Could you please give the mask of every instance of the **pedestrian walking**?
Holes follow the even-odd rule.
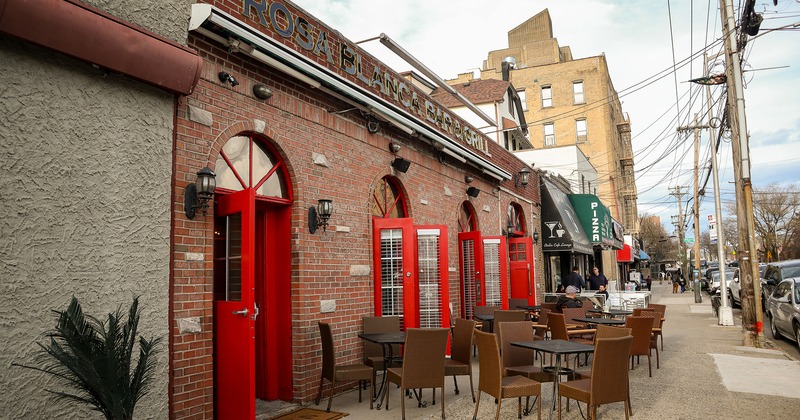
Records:
[[[573,286],[576,288],[578,293],[581,289],[585,289],[586,287],[585,281],[579,272],[579,267],[575,266],[572,271],[566,278],[563,283],[566,286],[564,287]]]
[[[607,288],[608,284],[607,278],[600,272],[598,267],[593,267],[592,272],[589,276],[588,283],[588,289],[595,290],[599,290],[601,285]]]
[[[686,280],[684,276],[682,274],[679,281],[681,293],[684,293],[686,289]]]
[[[679,285],[679,281],[677,272],[676,272],[671,275],[672,284],[672,293],[674,294],[678,292]]]

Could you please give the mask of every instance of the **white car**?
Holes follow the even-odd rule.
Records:
[[[720,283],[720,271],[714,271],[712,275],[708,290],[709,294],[715,294],[719,291],[721,286]],[[733,280],[734,272],[733,270],[725,270],[726,282],[727,284],[729,291]]]
[[[741,293],[740,272],[738,267],[734,272],[733,281],[729,285],[728,293],[731,304],[732,307],[741,306]],[[759,275],[760,279],[763,278],[767,264],[765,263],[759,263]],[[762,307],[766,308],[766,299],[762,297]],[[760,285],[760,280],[759,281],[759,287]]]

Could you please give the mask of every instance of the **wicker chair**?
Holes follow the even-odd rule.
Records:
[[[548,328],[552,339],[558,339],[576,342],[590,345],[594,344],[594,339],[583,338],[588,335],[594,334],[595,329],[569,329],[568,331],[564,313],[551,313],[548,314]],[[567,368],[569,368],[569,361],[567,358]],[[577,359],[579,355],[576,355],[576,361]],[[588,361],[588,354],[586,358]]]
[[[534,341],[535,337],[529,321],[520,321],[518,322],[507,322],[503,323],[499,326],[499,330],[501,341],[502,359],[504,371],[504,376],[512,376],[517,375],[526,377],[541,382],[553,382],[553,375],[534,365],[534,350],[513,346],[509,343],[517,341]]]
[[[552,312],[559,312],[557,309],[556,302],[544,302],[540,305],[542,309],[547,309]]]
[[[398,316],[387,316],[383,317],[363,317],[363,332],[366,334],[377,333],[396,332],[400,332],[400,320]],[[386,368],[382,345],[362,340],[364,345],[364,363],[373,368],[373,382],[378,371],[382,371]],[[400,357],[400,345],[393,345],[392,350],[392,355]]]
[[[445,369],[445,358],[449,329],[445,328],[408,328],[406,332],[403,361],[403,366],[399,368],[389,368],[387,372],[387,380],[400,386],[402,418],[405,420],[405,399],[404,394],[406,390],[421,388],[433,388],[433,404],[435,404],[436,387],[442,389],[441,409],[443,418],[445,418],[444,385]],[[388,401],[391,387],[387,387],[385,398],[385,409],[389,409]]]
[[[479,368],[480,372],[478,396],[472,420],[476,420],[481,398],[481,391],[485,392],[497,400],[495,420],[499,419],[502,399],[518,397],[518,418],[522,419],[522,404],[521,399],[524,395],[526,399],[532,396],[537,397],[538,413],[538,418],[541,419],[541,383],[522,376],[511,376],[503,377],[501,360],[496,338],[493,334],[476,331],[475,335],[479,351]]]
[[[661,323],[660,319],[660,315],[657,311],[652,311],[642,310],[640,312],[640,316],[652,318],[652,327],[650,341],[650,349],[653,350],[654,349],[656,353],[657,369],[661,369],[660,368],[658,345],[658,336],[656,335],[656,331],[660,331],[660,327]]]
[[[561,398],[574,399],[587,404],[587,419],[596,419],[597,406],[615,402],[624,402],[626,420],[629,419],[630,407],[630,399],[627,363],[627,355],[630,351],[633,339],[632,335],[623,337],[598,339],[595,347],[594,358],[590,378],[560,383],[559,387],[558,418],[561,418]]]
[[[661,350],[664,351],[664,340],[662,332],[663,330],[663,322],[665,321],[666,305],[660,304],[649,304],[647,308],[654,310],[660,314],[660,323],[658,331],[654,331],[655,335],[661,338]]]
[[[373,409],[373,404],[372,395],[374,391],[374,382],[373,369],[364,364],[337,365],[336,361],[334,344],[330,324],[320,322],[318,323],[321,339],[323,358],[322,369],[318,393],[314,404],[319,405],[322,394],[324,380],[327,379],[330,383],[329,399],[326,411],[330,413],[335,386],[338,381],[359,381],[359,404],[362,400],[361,389],[360,385],[366,381],[370,382],[370,409]]]
[[[473,309],[473,315],[493,315],[496,310],[500,310],[500,307],[496,306],[475,306]],[[483,322],[477,319],[478,325],[478,329],[485,332],[493,332],[493,322]]]
[[[533,325],[534,333],[534,339],[537,340],[541,339],[545,339],[548,331],[547,325],[548,315],[550,311],[549,309],[540,309],[537,323]]]
[[[649,376],[652,377],[651,354],[651,341],[653,321],[651,317],[637,316],[628,316],[626,319],[625,327],[632,330],[633,341],[631,347],[630,353],[631,361],[631,369],[633,369],[633,357],[636,356],[638,362],[639,356],[646,355],[648,359]]]
[[[470,351],[474,342],[473,336],[476,326],[476,321],[459,318],[455,320],[455,326],[453,330],[453,334],[451,350],[451,358],[445,360],[445,376],[453,376],[455,388],[455,394],[459,394],[458,384],[456,380],[456,375],[469,375],[470,386],[473,402],[475,402],[475,397],[472,374]]]

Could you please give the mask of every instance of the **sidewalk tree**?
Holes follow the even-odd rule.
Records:
[[[649,214],[644,214],[640,216],[640,224],[639,237],[644,243],[645,249],[654,259],[653,264],[662,261],[676,260],[674,256],[676,247],[666,230],[660,222],[660,218]]]
[[[762,188],[753,188],[754,202],[754,228],[757,235],[760,239],[762,254],[766,262],[782,260],[781,252],[797,234],[798,220],[800,216],[800,195],[797,191],[800,185],[794,184],[787,186],[782,186],[773,183]]]

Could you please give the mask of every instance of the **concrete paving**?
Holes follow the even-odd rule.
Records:
[[[660,353],[660,369],[656,369],[656,360],[653,356],[653,377],[648,377],[646,356],[630,373],[633,419],[800,419],[800,362],[780,350],[743,347],[741,326],[719,326],[711,311],[710,299],[705,294],[703,303],[695,303],[693,293],[671,294],[671,286],[654,284],[651,302],[668,305],[663,333],[665,350]],[[358,403],[358,394],[354,389],[334,397],[332,410],[349,413],[348,419],[362,419],[401,418],[400,394],[395,388],[391,394],[390,410],[369,410],[368,402]],[[446,378],[445,398],[446,419],[471,419],[474,410],[467,377],[459,377],[460,395],[455,395],[452,378]],[[426,390],[423,398],[429,402],[426,407],[418,408],[415,400],[406,400],[406,418],[411,419],[439,419],[441,395],[437,395],[436,407],[430,404],[430,390]],[[598,418],[613,419],[625,418],[622,402],[602,406],[598,411]],[[483,393],[477,419],[493,419],[496,407],[492,398]],[[502,402],[500,419],[516,419],[517,405],[515,398]],[[551,404],[552,385],[546,382],[542,386],[543,418],[548,418],[548,408]],[[270,412],[259,418],[269,418],[297,406],[288,404],[265,406]],[[570,413],[562,412],[563,419],[582,419],[585,414],[577,410],[573,401]],[[476,387],[479,374],[475,357],[474,371]],[[552,412],[552,418],[557,418],[557,412]],[[318,408],[325,409],[322,402]]]

